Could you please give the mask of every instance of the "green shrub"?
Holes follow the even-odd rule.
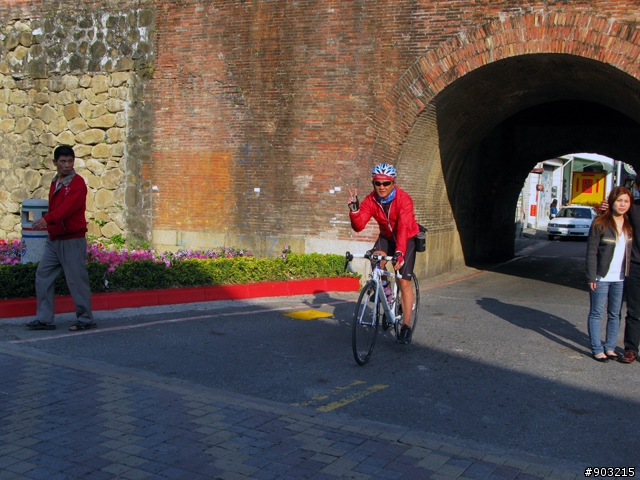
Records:
[[[99,293],[107,291],[107,287],[105,284],[105,280],[107,277],[107,273],[108,265],[104,263],[96,262],[88,262],[87,265],[88,274],[89,274],[91,292],[95,293]],[[66,288],[66,281],[63,281],[65,290]],[[64,278],[64,274],[61,274],[60,277]]]
[[[10,265],[4,264],[0,265],[0,298],[5,299],[14,298],[35,297],[35,272],[38,264],[30,263],[27,264],[20,264]]]
[[[167,288],[171,286],[169,270],[163,263],[158,263],[151,260],[143,260],[141,261],[129,261],[122,264],[115,269],[115,271],[107,276],[109,290],[115,291],[142,290]]]
[[[244,257],[209,259],[191,259],[176,263],[168,267],[164,264],[149,260],[127,261],[118,266],[112,273],[107,273],[108,264],[93,261],[86,264],[92,292],[141,290],[211,285],[236,284],[316,278],[329,278],[354,276],[344,270],[344,257],[339,255],[303,254],[288,254],[285,258],[266,258]],[[0,299],[35,297],[35,274],[37,263],[0,265]],[[66,295],[70,294],[62,271],[55,282],[56,295]]]
[[[0,299],[21,298],[35,297],[35,272],[39,263],[26,263],[28,264],[5,265],[0,265],[0,285],[2,285],[2,289],[0,289]],[[89,262],[87,266],[92,293],[99,293],[107,290],[104,283],[106,272],[108,265],[97,262]],[[55,290],[57,295],[68,295],[69,292],[63,272],[60,272],[55,281]]]

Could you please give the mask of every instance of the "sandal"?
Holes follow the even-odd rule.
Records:
[[[93,322],[89,323],[80,321],[78,321],[68,329],[71,331],[79,331],[91,329],[97,327],[96,323]]]
[[[56,325],[55,325],[51,323],[45,323],[38,321],[40,320],[35,320],[33,321],[27,322],[25,326],[29,329],[34,330],[52,330],[56,329]]]
[[[605,356],[606,355],[608,359],[613,360],[618,360],[619,357],[617,353],[613,352],[609,353],[610,352],[605,352]]]

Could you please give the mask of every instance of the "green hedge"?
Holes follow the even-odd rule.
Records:
[[[192,259],[183,261],[167,267],[162,263],[157,263],[150,260],[126,262],[118,267],[111,273],[106,273],[108,265],[92,261],[87,264],[92,292],[141,290],[227,284],[239,284],[272,281],[282,281],[300,279],[345,277],[353,275],[344,271],[345,257],[338,255],[304,254],[288,254],[285,262],[282,258],[270,258],[240,257],[204,260]],[[35,274],[37,263],[11,265],[0,265],[0,299],[35,297]],[[62,272],[56,280],[55,290],[57,295],[68,295],[69,292]]]

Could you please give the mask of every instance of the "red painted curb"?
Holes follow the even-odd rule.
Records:
[[[94,311],[102,310],[187,303],[224,300],[234,300],[265,297],[287,296],[341,291],[339,292],[356,291],[360,288],[359,279],[350,277],[299,280],[284,282],[270,282],[236,285],[225,285],[140,291],[102,293],[92,294],[92,307]],[[31,298],[0,301],[0,318],[7,318],[27,316],[32,316],[36,314],[36,298]],[[70,296],[58,296],[55,300],[55,313],[67,313],[75,311],[75,306]]]

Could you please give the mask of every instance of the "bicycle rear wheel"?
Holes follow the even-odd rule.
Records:
[[[352,347],[355,360],[360,365],[364,365],[369,359],[373,351],[378,331],[381,316],[382,306],[378,303],[374,313],[374,306],[373,299],[375,298],[376,284],[372,281],[368,281],[362,289],[357,304],[352,323]]]
[[[414,274],[412,277],[412,290],[414,298],[411,320],[411,330],[412,336],[415,330],[419,314],[420,296],[419,283],[417,278]],[[402,310],[401,291],[398,288],[398,293],[395,305],[395,315],[397,319],[395,326],[396,339],[400,339],[400,333],[404,317]]]

